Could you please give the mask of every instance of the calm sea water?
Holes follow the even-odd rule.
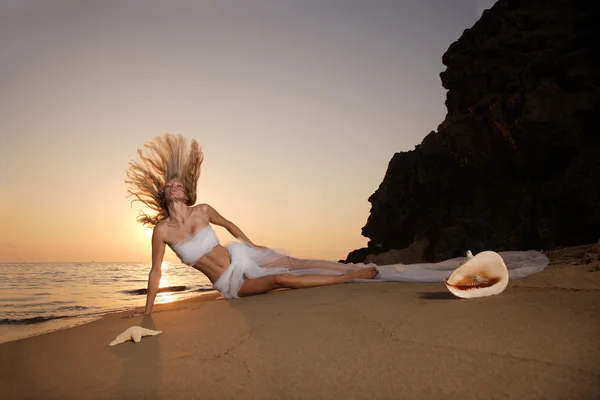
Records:
[[[0,263],[0,343],[31,336],[88,322],[98,318],[107,313],[145,306],[147,280],[150,267],[149,263],[96,263]],[[156,298],[155,304],[159,304],[194,297],[213,290],[212,283],[201,273],[187,265],[164,262],[160,290]]]

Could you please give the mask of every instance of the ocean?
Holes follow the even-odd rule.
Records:
[[[89,263],[0,263],[0,343],[19,339],[73,326],[92,321],[105,314],[145,306],[147,281],[151,263],[115,263],[91,262]],[[163,262],[160,289],[154,304],[166,303],[198,296],[214,290],[212,284],[204,274],[184,264]]]

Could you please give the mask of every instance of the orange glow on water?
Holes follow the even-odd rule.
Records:
[[[161,278],[159,285],[159,288],[174,286],[175,284],[169,276],[168,271],[170,267],[170,263],[167,261],[163,261],[161,265],[161,269],[162,273]],[[162,303],[168,303],[172,302],[176,300],[175,296],[170,292],[164,292],[162,293],[158,293],[157,298],[157,302]]]

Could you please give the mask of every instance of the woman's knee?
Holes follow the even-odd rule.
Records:
[[[276,289],[281,286],[277,282],[275,275],[267,275],[269,276],[258,277],[260,278],[245,279],[243,283],[238,292],[238,296],[243,297],[258,294],[265,293],[271,290]]]
[[[290,274],[278,274],[275,276],[275,280],[277,284],[283,287],[290,287],[294,282],[294,276]]]

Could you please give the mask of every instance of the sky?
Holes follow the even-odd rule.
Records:
[[[0,262],[42,262],[93,261],[150,262],[150,230],[135,222],[140,205],[130,204],[125,183],[127,164],[146,141],[167,131],[199,140],[205,155],[198,187],[198,202],[209,204],[240,228],[255,243],[288,251],[294,256],[337,260],[368,243],[361,233],[370,212],[369,196],[379,187],[393,153],[411,150],[444,120],[446,91],[440,84],[442,54],[495,0],[152,0],[0,0]],[[222,244],[234,240],[224,229],[216,227]],[[177,261],[169,249],[164,260]]]

